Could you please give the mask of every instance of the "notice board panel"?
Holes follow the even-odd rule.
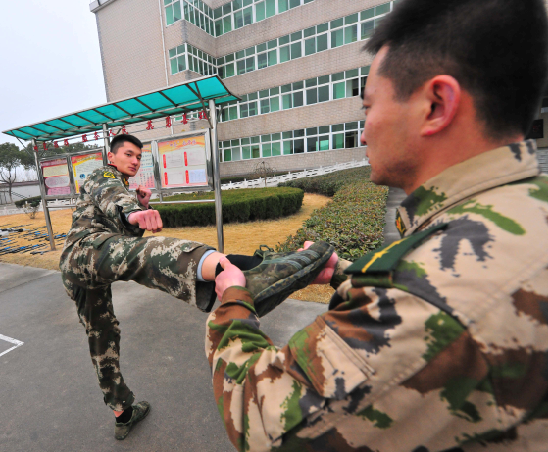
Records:
[[[145,188],[154,189],[155,187],[154,167],[154,163],[152,151],[152,144],[148,143],[143,145],[141,157],[141,165],[139,170],[135,176],[129,178],[129,189],[134,190],[140,185]]]
[[[80,189],[80,186],[88,175],[96,169],[104,166],[102,151],[92,152],[84,154],[76,155],[71,156],[71,160],[73,172],[73,177],[75,189],[75,193],[79,193]]]
[[[157,143],[161,188],[165,189],[180,188],[190,188],[205,187],[209,186],[210,175],[209,154],[209,133],[200,133],[193,135],[187,135],[183,137],[160,140]]]
[[[40,162],[41,170],[44,179],[46,195],[56,196],[57,195],[71,195],[71,191],[70,176],[67,158],[59,158]]]

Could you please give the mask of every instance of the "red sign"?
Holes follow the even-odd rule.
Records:
[[[151,130],[155,128],[154,127],[152,124],[152,120],[150,120],[147,122],[147,126],[146,128],[147,130]]]
[[[166,118],[166,128],[168,128],[172,126],[172,121],[170,116],[169,116],[167,117]]]
[[[82,142],[86,142],[88,141],[87,136],[88,135],[84,134],[82,136]]]
[[[67,146],[69,146],[69,142],[68,139],[65,139],[64,141],[64,145]]]
[[[47,143],[45,142],[43,142],[43,149],[46,150],[47,150]]]
[[[99,136],[97,131],[95,131],[94,135],[94,139],[96,140],[99,140]]]
[[[52,142],[54,143],[54,148],[59,148],[59,145],[57,141]]]
[[[122,128],[122,133],[124,134],[128,134],[127,130],[126,129],[124,125]]]
[[[188,125],[188,120],[187,115],[185,112],[183,115],[182,124],[186,125],[187,123]]]

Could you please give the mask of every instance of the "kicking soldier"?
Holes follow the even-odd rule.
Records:
[[[548,74],[548,31],[545,4],[542,0],[401,0],[377,28],[365,48],[376,55],[362,99],[367,119],[361,140],[367,147],[374,183],[403,188],[408,196],[398,210],[397,224],[402,239],[353,263],[333,259],[315,283],[330,283],[337,289],[326,313],[294,335],[284,348],[277,348],[259,328],[258,303],[246,288],[248,272],[242,272],[222,258],[225,271],[216,280],[221,305],[207,321],[206,351],[213,373],[213,391],[230,440],[239,451],[312,451],[415,452],[546,451],[548,442],[548,176],[541,175],[533,141],[523,141],[539,108]]]
[[[149,207],[150,190],[139,187],[134,195],[128,192],[128,177],[135,176],[140,166],[142,143],[135,136],[118,134],[112,141],[108,155],[109,165],[95,170],[84,181],[73,217],[73,223],[66,240],[60,262],[63,282],[69,296],[75,301],[80,322],[85,326],[92,360],[106,404],[113,410],[116,417],[115,434],[116,439],[124,439],[135,424],[144,418],[150,410],[150,404],[144,401],[134,404],[134,395],[125,382],[120,369],[120,332],[112,303],[111,282],[133,280],[145,286],[162,290],[206,312],[210,312],[215,300],[215,276],[223,271],[218,260],[225,255],[202,243],[166,237],[142,237],[146,229],[154,233],[162,231],[162,221],[158,212]],[[269,251],[257,252],[254,256],[228,255],[229,261],[240,269],[253,271],[256,276],[250,275],[250,287],[258,299],[269,298],[264,309],[271,309],[273,298],[279,303],[290,293],[303,287],[317,275],[334,250],[326,244],[319,244],[305,253],[274,253]]]

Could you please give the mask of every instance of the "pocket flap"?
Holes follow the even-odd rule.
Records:
[[[318,393],[323,397],[341,400],[358,386],[367,381],[374,372],[353,349],[328,326],[320,316],[313,324],[294,335],[289,342],[289,348],[296,361],[311,381]]]
[[[110,234],[102,234],[97,237],[92,243],[93,248],[98,249],[104,244],[104,242],[113,237],[121,234],[114,234],[108,233]]]

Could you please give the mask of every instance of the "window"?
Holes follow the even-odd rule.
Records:
[[[258,115],[273,113],[281,110],[286,110],[303,106],[308,106],[332,100],[359,96],[369,72],[369,66],[344,72],[312,78],[307,80],[268,89],[241,96],[241,101],[230,103],[221,116],[222,122]]]
[[[238,65],[238,61],[244,58],[243,50],[220,58],[218,69],[221,77],[226,78],[236,74],[240,74],[269,67],[292,60],[369,38],[378,24],[391,9],[391,2],[327,23],[317,25],[253,47],[256,61]],[[297,4],[292,0],[263,0],[255,3],[255,20],[263,20],[263,11],[266,18],[275,13],[276,5],[279,13],[291,8],[293,4]],[[253,15],[250,13],[252,6],[246,6],[248,1],[232,1],[232,8],[222,20],[234,16],[234,27],[238,28],[253,20]],[[222,27],[218,17],[215,25],[216,29],[225,33],[231,29],[229,24],[223,22]],[[229,64],[228,57],[237,63],[237,70],[226,70],[225,66]],[[221,14],[220,10],[214,14],[216,18]],[[298,4],[303,4],[303,0],[298,0]]]

